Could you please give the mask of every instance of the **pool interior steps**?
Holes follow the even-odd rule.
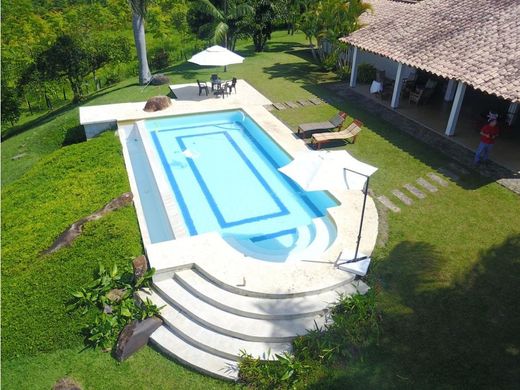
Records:
[[[298,260],[302,259],[311,260],[319,257],[327,250],[334,238],[334,234],[327,217],[321,217],[317,218],[313,218],[310,225],[295,227],[295,232],[269,239],[260,241],[254,241],[248,238],[238,238],[231,236],[226,237],[225,240],[236,249],[245,254],[251,257],[276,262],[283,262],[287,260]],[[292,245],[289,248],[283,245]]]
[[[223,284],[217,283],[194,268],[175,271],[172,277],[154,282],[154,286],[150,291],[141,293],[143,298],[147,297],[161,308],[161,313],[164,323],[151,337],[152,342],[168,355],[193,368],[210,375],[223,379],[237,380],[237,363],[241,350],[265,360],[274,359],[276,354],[280,354],[291,349],[291,341],[295,336],[305,334],[307,330],[325,326],[330,321],[329,314],[330,305],[337,301],[339,294],[351,295],[363,291],[358,284],[348,281],[344,284],[319,292],[311,292],[307,295],[291,297],[272,294],[264,296],[250,296],[246,290],[242,294],[234,287],[232,292]]]

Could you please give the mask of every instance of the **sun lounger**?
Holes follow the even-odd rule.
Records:
[[[328,121],[322,122],[312,123],[308,123],[300,124],[298,128],[298,134],[305,138],[312,133],[318,131],[327,130],[340,129],[347,115],[343,112],[339,112],[339,113]]]
[[[352,139],[352,143],[354,143],[358,134],[362,129],[363,123],[357,120],[353,120],[355,121],[343,130],[337,132],[333,132],[317,133],[312,135],[312,144],[315,144],[317,149],[320,149],[322,143],[328,142],[336,140],[346,140]]]

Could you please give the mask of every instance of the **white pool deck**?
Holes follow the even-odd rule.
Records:
[[[199,95],[196,83],[169,86],[177,97],[169,109],[149,114],[142,110],[145,102],[85,107],[80,108],[80,122],[84,125],[114,121],[118,124],[118,133],[122,143],[131,186],[146,253],[151,266],[156,268],[156,281],[170,277],[176,269],[195,268],[209,274],[223,284],[249,292],[263,294],[302,295],[331,288],[351,280],[353,276],[332,266],[343,249],[354,250],[359,226],[363,197],[362,191],[353,191],[328,189],[329,193],[339,201],[339,206],[327,209],[337,231],[337,237],[327,250],[320,255],[281,263],[270,262],[245,255],[231,246],[216,233],[207,233],[192,237],[177,233],[175,240],[152,244],[149,239],[145,220],[139,198],[136,183],[132,176],[126,148],[126,140],[137,121],[144,119],[203,112],[242,109],[256,122],[290,155],[310,149],[290,129],[262,106],[272,103],[242,79],[237,81],[237,93],[225,98]],[[375,246],[378,230],[378,216],[374,201],[369,196],[367,200],[360,251],[369,255]],[[172,204],[169,214],[170,220],[183,220]]]

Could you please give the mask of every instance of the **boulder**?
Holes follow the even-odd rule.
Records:
[[[115,358],[119,361],[123,361],[147,344],[150,335],[163,324],[162,320],[157,317],[151,317],[141,321],[134,321],[125,327],[120,334],[116,345],[115,354]]]
[[[56,382],[51,389],[56,390],[82,390],[81,386],[73,379],[68,377],[64,377]]]
[[[144,108],[144,111],[149,112],[161,111],[167,108],[171,105],[171,101],[169,97],[165,96],[156,96],[149,99],[148,100]]]
[[[166,76],[163,74],[158,74],[153,76],[150,82],[151,85],[161,85],[170,84],[170,79]]]
[[[148,270],[148,265],[146,257],[143,255],[136,257],[132,262],[133,269],[134,275],[134,279],[136,280],[142,277]]]

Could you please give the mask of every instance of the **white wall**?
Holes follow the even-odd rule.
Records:
[[[398,66],[398,63],[388,58],[384,57],[368,52],[358,49],[358,65],[365,63],[373,65],[376,69],[385,71],[385,75],[387,79],[395,80],[395,78]],[[416,70],[414,68],[403,65],[403,78],[407,78],[407,77]]]

